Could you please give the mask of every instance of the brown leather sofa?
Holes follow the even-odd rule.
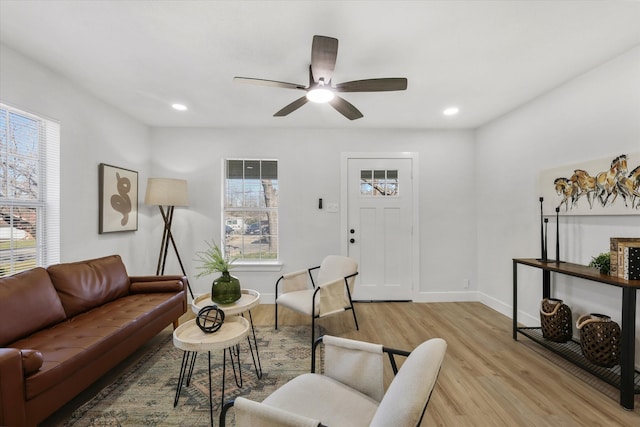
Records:
[[[157,276],[129,277],[118,254],[102,258],[35,269],[0,279],[0,426],[33,426],[42,421],[123,360],[151,338],[172,323],[176,326],[178,319],[187,309],[187,278],[182,276]]]

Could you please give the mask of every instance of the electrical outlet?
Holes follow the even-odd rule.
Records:
[[[329,203],[328,202],[326,211],[332,213],[336,213],[339,211],[339,207],[338,203]]]
[[[468,289],[470,285],[470,280],[468,279],[464,279],[463,282],[463,287],[464,289]]]

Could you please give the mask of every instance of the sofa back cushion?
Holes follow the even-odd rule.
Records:
[[[39,267],[24,272],[0,279],[0,346],[4,346],[47,327],[65,320],[65,312],[51,280],[45,269]]]
[[[128,295],[130,281],[124,265],[119,255],[113,255],[101,258],[77,262],[54,265],[47,268],[49,274],[62,303],[67,317],[72,317],[113,300]]]

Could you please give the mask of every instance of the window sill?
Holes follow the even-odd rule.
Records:
[[[232,271],[251,272],[274,272],[281,271],[283,264],[280,262],[264,262],[260,263],[242,262],[235,262],[232,267]]]

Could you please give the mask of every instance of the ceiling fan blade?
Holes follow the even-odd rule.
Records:
[[[343,115],[350,120],[358,119],[363,117],[363,114],[354,106],[350,103],[344,99],[336,95],[329,103],[339,112]]]
[[[407,89],[407,78],[378,78],[376,79],[370,79],[351,81],[335,85],[335,91],[340,92],[366,92],[389,91],[398,91]]]
[[[299,89],[306,90],[306,87],[298,84],[262,79],[243,77],[234,77],[234,81],[242,83],[254,84],[258,85],[267,86],[277,87],[291,89]]]
[[[316,35],[313,37],[311,61],[311,70],[315,83],[319,83],[320,80],[323,80],[325,84],[329,84],[333,74],[337,57],[338,39],[329,37]]]
[[[308,102],[306,95],[289,104],[274,114],[275,117],[280,117],[285,116],[298,109],[304,105]]]

